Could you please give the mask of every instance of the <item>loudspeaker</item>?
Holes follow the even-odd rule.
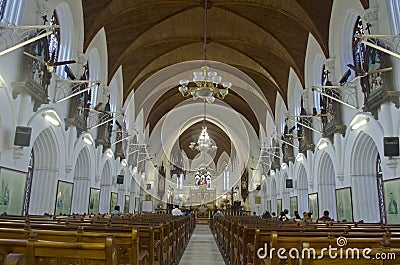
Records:
[[[388,156],[390,157],[395,156],[399,156],[399,137],[384,137],[384,156]]]
[[[16,128],[14,140],[14,145],[19,146],[28,147],[30,144],[32,128],[31,127],[17,126]]]
[[[257,185],[256,190],[259,190],[257,191],[261,190],[261,185]]]
[[[123,184],[124,179],[124,175],[117,175],[117,184]]]
[[[151,184],[146,184],[146,188],[147,190],[151,190]]]
[[[286,188],[293,188],[293,179],[286,179]]]

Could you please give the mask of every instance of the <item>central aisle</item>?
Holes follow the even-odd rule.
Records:
[[[189,265],[206,264],[225,265],[225,263],[215,241],[209,226],[210,225],[196,224],[196,227],[192,235],[189,243],[186,248],[182,257],[178,265]]]

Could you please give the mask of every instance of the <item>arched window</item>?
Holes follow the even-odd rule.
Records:
[[[177,177],[177,189],[183,189],[184,175],[185,174],[178,174]]]
[[[389,12],[389,13],[391,16],[392,20],[393,34],[399,34],[400,32],[400,2],[397,0],[388,0]]]
[[[19,20],[21,8],[25,1],[23,0],[0,0],[0,21],[7,23],[5,24],[13,25],[17,25]]]
[[[228,166],[226,163],[223,173],[223,187],[225,191],[229,190],[229,173]]]
[[[25,190],[25,195],[23,211],[23,215],[28,215],[29,213],[29,206],[31,191],[32,182],[34,169],[34,153],[33,148],[30,155],[30,158],[28,168],[27,178]]]
[[[57,26],[59,27],[54,27],[53,32],[54,33],[49,36],[49,38],[48,48],[50,57],[49,63],[54,63],[58,61],[59,52],[60,38],[61,35],[60,32],[59,22],[56,11],[54,11],[52,16],[50,20],[50,25]]]
[[[2,21],[4,16],[6,4],[7,2],[7,0],[0,0],[0,21]]]
[[[352,45],[353,56],[354,66],[359,69],[363,69],[363,68],[365,61],[366,48],[364,44],[361,43],[359,38],[355,37],[354,36],[357,35],[363,35],[364,31],[363,22],[360,16],[359,16],[356,21],[353,31],[353,40]]]

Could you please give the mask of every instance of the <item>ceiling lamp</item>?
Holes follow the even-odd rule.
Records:
[[[202,130],[197,142],[191,142],[189,146],[192,150],[197,150],[200,152],[206,152],[210,150],[214,150],[218,148],[217,147],[209,136],[207,132],[207,127],[203,125]]]
[[[46,110],[42,115],[46,121],[47,121],[53,125],[55,126],[59,126],[61,125],[61,121],[57,113],[53,110]]]
[[[93,145],[93,139],[91,135],[87,133],[83,135],[82,138],[82,139],[84,142],[85,143],[90,146]]]
[[[206,100],[204,100],[204,116],[202,130],[197,141],[198,142],[192,142],[189,144],[189,148],[193,150],[197,150],[200,152],[206,152],[210,150],[213,151],[217,149],[217,147],[213,140],[209,137],[207,130],[207,126],[205,125],[206,117]]]
[[[210,70],[206,63],[206,46],[207,38],[206,34],[207,22],[207,0],[205,0],[204,10],[204,36],[203,40],[204,60],[204,66],[201,67],[201,71],[197,71],[193,72],[193,83],[186,79],[179,81],[179,92],[185,97],[192,96],[194,100],[198,98],[206,100],[209,104],[215,102],[215,98],[223,99],[228,94],[231,87],[233,83],[227,82],[223,82],[221,85],[222,77],[218,75],[216,71],[208,71]]]

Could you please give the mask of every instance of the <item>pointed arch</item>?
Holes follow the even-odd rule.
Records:
[[[110,212],[110,202],[111,198],[112,182],[112,177],[111,164],[110,160],[106,160],[106,161],[103,167],[101,175],[100,187],[101,189],[100,193],[100,197],[99,212],[102,213],[106,213]]]
[[[74,195],[71,208],[73,213],[77,213],[82,214],[87,212],[88,208],[90,192],[90,171],[89,169],[93,166],[90,160],[90,156],[88,148],[84,147],[80,152],[76,161],[75,165],[73,178],[74,184]]]
[[[320,159],[317,172],[318,189],[319,209],[319,213],[323,213],[327,209],[331,214],[336,213],[335,192],[335,173],[334,166],[332,160],[330,156],[327,152],[323,152]],[[315,216],[313,217],[317,218],[320,216]]]
[[[53,213],[55,205],[54,204],[56,195],[58,175],[59,175],[60,161],[59,143],[56,139],[56,137],[51,127],[41,132],[35,139],[33,146],[33,151],[35,155],[34,166],[35,169],[32,176],[32,181],[29,214],[36,214]]]
[[[299,166],[297,176],[297,187],[298,205],[298,209],[299,213],[306,212],[308,211],[308,179],[307,175],[306,170],[302,162]]]
[[[366,133],[360,132],[355,141],[350,157],[350,176],[353,201],[353,212],[355,221],[363,220],[366,222],[379,222],[380,218],[378,194],[376,175],[376,161],[378,154],[378,149],[371,136],[367,135]]]

